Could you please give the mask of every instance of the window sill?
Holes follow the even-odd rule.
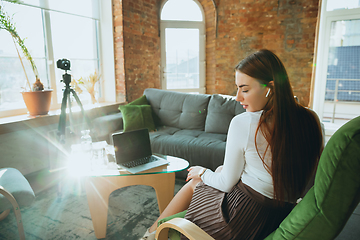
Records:
[[[339,128],[345,124],[346,123],[338,124],[340,123],[335,123],[323,122],[325,129],[325,143],[327,143],[332,136]]]
[[[0,134],[3,134],[22,130],[44,126],[58,123],[61,112],[60,108],[55,110],[51,110],[47,115],[39,116],[31,116],[27,114],[8,117],[0,118]],[[100,103],[93,105],[84,105],[83,107],[86,114],[90,119],[118,111],[118,106],[125,103],[118,103],[114,102],[112,103]],[[72,109],[73,117],[75,118],[81,115],[81,111],[80,107],[73,107]],[[70,110],[67,107],[67,116]]]
[[[342,125],[343,125],[345,124],[340,124],[332,123],[322,122],[324,123],[325,131],[325,135],[330,135],[330,136],[334,134]]]

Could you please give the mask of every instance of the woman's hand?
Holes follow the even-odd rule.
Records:
[[[206,169],[206,168],[199,166],[194,166],[189,168],[188,169],[188,175],[186,179],[186,181],[188,181],[192,179],[201,179],[200,174],[202,174]]]

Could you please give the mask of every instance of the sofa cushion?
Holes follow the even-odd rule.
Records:
[[[194,130],[184,130],[172,127],[164,127],[155,132],[150,133],[151,144],[153,153],[159,153],[183,158],[189,161],[190,166],[195,165],[199,165],[214,170],[220,165],[222,165],[224,158],[226,141],[226,134],[219,134],[205,133],[204,131]],[[184,178],[186,177],[187,171],[177,174],[177,177]]]
[[[210,133],[218,133],[227,134],[230,122],[235,115],[245,112],[245,109],[237,102],[233,96],[215,94],[211,96],[209,103],[207,116],[205,124],[205,132]]]
[[[95,118],[92,122],[92,127],[91,134],[94,134],[94,136],[98,141],[103,140],[107,140],[108,143],[110,143],[110,139],[108,139],[111,134],[116,131],[120,129],[123,129],[123,117],[121,112],[116,112],[118,113],[113,113],[99,117]]]
[[[150,105],[131,105],[127,104],[129,105],[120,105],[119,108],[121,110],[123,117],[124,132],[143,128],[147,128],[150,132],[151,131],[155,130],[155,127],[152,115],[152,109]]]
[[[157,89],[147,89],[143,92],[146,96],[148,101],[151,105],[154,111],[159,118],[160,122],[156,122],[156,125],[162,125],[184,129],[199,130],[204,130],[205,126],[206,110],[207,112],[208,103],[210,99],[210,95],[202,94],[190,94],[174,92]]]

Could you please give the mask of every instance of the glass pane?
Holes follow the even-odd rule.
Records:
[[[193,21],[201,21],[203,20],[202,13],[198,5],[192,0],[170,0],[165,3],[165,4],[162,10],[161,15],[161,20],[174,20]]]
[[[60,13],[55,12],[51,12],[50,16],[51,18],[52,36],[54,51],[54,61],[65,58],[70,60],[71,65],[69,74],[71,74],[73,78],[78,79],[81,77],[87,77],[91,74],[93,74],[98,67],[96,32],[96,20],[87,18]],[[60,103],[62,99],[62,90],[65,84],[60,81],[64,72],[62,69],[56,69],[56,77],[58,93],[58,102]],[[78,95],[83,104],[86,104],[90,98],[88,93],[85,92]]]
[[[60,13],[55,12],[51,12],[50,14],[52,34],[52,38],[54,51],[54,56],[56,60],[60,58],[65,58],[70,59],[74,58],[83,59],[93,59],[97,58],[96,45],[96,37],[95,20],[87,18],[81,17]]]
[[[26,78],[13,41],[9,33],[4,30],[0,30],[0,37],[1,41],[0,48],[0,70],[1,74],[0,83],[0,110],[8,110],[12,109],[25,108],[24,102],[22,98],[21,92],[25,86],[26,82]],[[9,16],[13,16],[13,21],[20,37],[25,40],[25,45],[33,58],[37,67],[41,80],[45,86],[45,89],[49,87],[47,75],[45,55],[44,39],[41,10],[31,7],[3,2],[4,9],[8,14]],[[24,58],[21,50],[18,45],[16,45],[22,58],[26,73],[31,84],[35,81],[35,77],[30,65],[29,61]]]
[[[348,9],[359,8],[360,6],[360,1],[356,0],[340,0],[342,1],[336,0],[328,0],[327,3],[327,11],[330,11],[342,9]]]
[[[331,22],[331,31],[329,52],[327,76],[324,109],[324,120],[337,123],[343,123],[359,115],[359,112],[354,110],[360,106],[360,19],[355,19],[356,20],[338,21]]]
[[[41,10],[39,9],[22,5],[8,3],[3,1],[4,9],[13,20],[12,23],[14,23],[17,31],[19,35],[22,39],[25,39],[24,43],[33,58],[40,57],[45,57],[44,39],[44,35],[42,25],[42,19]],[[0,30],[0,37],[1,41],[0,48],[0,56],[18,56],[12,40],[9,36],[8,32],[4,30]]]
[[[199,88],[199,29],[184,29],[166,28],[165,31],[166,53],[166,65],[165,76],[167,83],[167,89],[178,89],[195,88]]]
[[[328,100],[333,101],[334,99],[335,88],[336,82],[335,80],[328,79],[326,83],[326,87],[325,100]]]
[[[26,4],[37,6],[40,6],[40,0],[22,0],[21,2],[25,3]]]
[[[0,110],[8,110],[14,108],[18,108],[25,107],[20,91],[21,91],[21,87],[25,87],[25,76],[18,58],[14,57],[15,58],[0,58],[0,71],[2,76],[0,82]]]
[[[79,15],[83,16],[92,17],[96,17],[98,16],[93,16],[93,3],[96,4],[97,0],[96,1],[92,0],[75,0],[77,1],[71,0],[60,0],[62,1],[56,0],[48,0],[50,9]],[[63,28],[66,29],[68,25],[64,25]]]

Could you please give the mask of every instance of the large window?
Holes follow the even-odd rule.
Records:
[[[58,1],[52,0],[25,0],[20,4],[15,4],[4,1],[1,2],[3,8],[13,19],[20,37],[25,39],[25,44],[35,61],[39,72],[40,78],[46,89],[53,89],[52,109],[56,109],[60,106],[64,84],[61,80],[65,71],[57,68],[55,63],[59,59],[65,58],[71,61],[71,71],[68,72],[73,79],[86,78],[95,71],[101,75],[102,81],[96,86],[98,101],[115,101],[115,88],[114,67],[113,50],[111,0],[79,0],[75,1],[67,0]],[[0,117],[26,113],[25,105],[20,93],[25,86],[26,80],[16,48],[22,53],[19,47],[15,45],[9,33],[4,30],[0,30],[0,37],[1,41],[0,48]],[[35,78],[28,61],[23,58],[26,72],[30,81],[34,82]],[[85,91],[78,95],[84,105],[91,103],[90,95]],[[104,15],[108,13],[110,17]]]
[[[191,0],[171,0],[163,2],[161,14],[161,41],[162,53],[161,57],[162,63],[162,85],[163,89],[168,89],[174,91],[201,93],[205,93],[205,23],[201,6],[198,2]]]
[[[360,115],[360,2],[352,0],[337,1],[335,0],[325,0],[322,4],[320,23],[319,45],[317,55],[316,75],[315,77],[314,102],[313,107],[327,128],[333,132],[346,122]]]

